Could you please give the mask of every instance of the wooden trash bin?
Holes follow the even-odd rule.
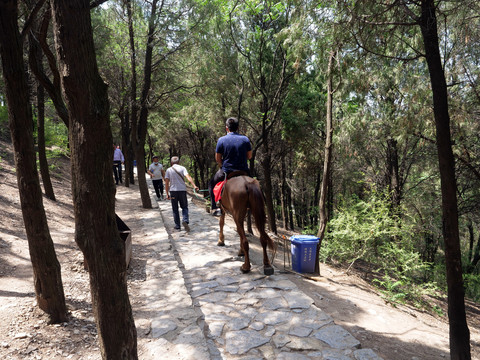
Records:
[[[125,243],[125,256],[126,268],[128,268],[132,255],[132,246],[131,231],[130,229],[117,214],[115,214],[116,220],[117,228],[119,232],[120,236]],[[88,270],[88,265],[85,259],[84,260],[84,266],[85,270]]]
[[[131,259],[132,253],[132,246],[131,231],[129,227],[122,221],[120,217],[116,214],[116,219],[117,227],[119,231],[121,237],[124,241],[125,243],[125,247],[126,267],[128,268]]]

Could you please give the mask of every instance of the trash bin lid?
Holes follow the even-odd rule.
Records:
[[[319,242],[319,238],[313,235],[294,235],[290,237],[290,241],[294,243],[317,243]]]

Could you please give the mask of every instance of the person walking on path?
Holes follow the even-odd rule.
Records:
[[[179,159],[176,155],[171,158],[171,167],[168,168],[165,174],[165,188],[167,197],[171,202],[175,225],[176,230],[180,230],[179,204],[182,210],[182,224],[187,232],[190,232],[189,224],[188,203],[186,189],[185,178],[190,182],[195,190],[198,191],[199,189],[195,184],[185,167],[179,165]]]
[[[147,171],[151,178],[156,194],[158,200],[163,200],[163,188],[164,190],[163,182],[165,179],[165,172],[161,163],[160,165],[159,160],[157,155],[152,157],[153,163],[149,167]]]
[[[122,178],[122,165],[124,162],[124,156],[120,148],[114,144],[113,145],[114,149],[113,160],[113,171],[115,179],[116,185],[120,184],[118,182],[123,183]]]
[[[215,159],[220,168],[209,182],[209,190],[211,201],[212,216],[220,216],[221,213],[216,204],[213,190],[216,184],[221,181],[224,180],[225,176],[234,171],[244,171],[249,175],[249,170],[247,161],[252,158],[252,147],[250,141],[247,136],[241,135],[238,133],[239,123],[238,118],[231,117],[226,120],[226,135],[219,138],[216,147]]]

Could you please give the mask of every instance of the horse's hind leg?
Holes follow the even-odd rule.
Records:
[[[217,245],[218,246],[225,246],[223,229],[225,220],[225,213],[222,209],[221,215],[219,221],[219,225],[220,229],[219,234],[219,239]]]
[[[243,273],[247,273],[251,270],[251,266],[249,258],[249,244],[247,238],[246,238],[244,229],[243,224],[243,216],[241,222],[236,219],[235,220],[237,227],[237,231],[240,237],[240,247],[239,256],[242,251],[245,257],[244,262],[245,263],[241,266],[241,270]]]
[[[267,250],[268,240],[267,241],[268,236],[265,232],[260,235],[260,239],[263,250],[263,257],[264,271],[264,275],[270,276],[269,275],[274,275],[274,270],[270,263],[270,261],[267,254]]]

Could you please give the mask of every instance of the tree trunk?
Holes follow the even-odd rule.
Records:
[[[468,219],[468,223],[467,226],[469,233],[469,243],[468,260],[470,264],[472,262],[473,254],[474,240],[474,236],[473,223],[471,219]]]
[[[129,150],[131,147],[131,136],[130,125],[129,110],[126,110],[124,114],[122,114],[121,118],[122,140],[122,149],[124,149],[124,156],[125,160],[124,164],[125,168],[125,184],[124,182],[125,187],[130,187],[130,180],[133,175],[133,163],[132,159],[128,155]]]
[[[474,273],[476,266],[480,260],[480,234],[476,245],[475,247],[474,245],[475,241],[474,234],[473,224],[471,219],[469,219],[469,222],[467,226],[468,227],[469,235],[469,242],[468,263],[465,272],[468,273]]]
[[[292,193],[291,188],[290,188],[287,183],[286,192],[286,197],[287,195],[286,202],[288,211],[288,215],[290,227],[291,231],[295,229],[294,217],[293,212],[293,206]],[[293,175],[292,174],[292,169],[288,169],[288,173],[286,177],[291,179]]]
[[[49,86],[54,86],[49,81],[45,73],[43,66],[43,54],[37,39],[43,35],[36,31],[37,25],[38,24],[34,23],[28,37],[29,41],[29,61],[33,73],[36,74],[38,84],[36,93],[37,95],[37,108],[38,148],[38,153],[40,169],[45,195],[51,200],[56,201],[54,192],[50,176],[45,146],[45,89],[39,79],[44,79],[44,82],[49,83]],[[65,106],[63,114],[66,121],[68,117]],[[30,9],[34,7],[28,0],[27,4]],[[60,88],[55,90],[59,92]]]
[[[436,140],[441,182],[442,200],[443,234],[445,246],[445,256],[448,291],[448,303],[450,350],[451,359],[459,360],[470,359],[470,335],[466,320],[460,244],[458,222],[458,213],[456,193],[456,180],[450,130],[450,121],[448,107],[448,96],[445,75],[443,70],[439,48],[436,14],[435,15],[436,6],[434,0],[421,0],[421,9],[420,26],[424,42],[426,58],[430,76],[433,98],[434,115],[436,128]]]
[[[55,42],[63,87],[70,119],[69,133],[71,152],[72,174],[72,187],[75,221],[75,240],[83,253],[89,270],[92,305],[98,331],[100,350],[103,359],[137,359],[137,349],[136,330],[127,291],[125,256],[125,245],[119,234],[116,224],[114,199],[115,187],[112,176],[113,140],[110,125],[107,86],[100,77],[96,61],[90,14],[90,5],[88,0],[51,0]]]
[[[154,40],[155,28],[155,22],[158,0],[152,0],[151,11],[149,21],[149,27],[145,57],[144,74],[144,79],[140,103],[140,114],[138,122],[137,141],[135,149],[135,154],[137,162],[137,176],[143,208],[151,208],[152,206],[147,184],[146,177],[145,150],[144,150],[147,133],[148,121],[148,115],[149,111],[148,106],[148,97],[151,85],[152,65],[153,50],[155,39]]]
[[[281,160],[281,208],[282,214],[283,228],[286,230],[290,229],[289,228],[288,224],[289,218],[288,212],[287,191],[286,171],[286,168],[285,157],[283,156]]]
[[[266,207],[268,218],[268,222],[270,231],[276,234],[277,233],[276,224],[276,220],[273,202],[272,188],[271,167],[271,160],[268,148],[268,146],[265,146],[266,153],[263,155],[265,156],[262,162],[262,165],[265,177],[264,182],[264,190]]]
[[[39,82],[48,93],[56,110],[58,115],[67,127],[69,123],[68,112],[61,93],[60,77],[54,55],[51,51],[47,39],[48,30],[51,18],[51,13],[48,8],[43,15],[41,23],[39,25],[34,22],[29,33],[29,62],[30,68]],[[42,55],[41,57],[42,49],[48,61],[53,80],[51,81],[45,72],[43,66]],[[25,2],[31,10],[35,5],[33,0]]]
[[[477,241],[477,245],[476,243],[475,249],[471,263],[472,272],[476,267],[477,265],[480,261],[480,236],[479,234]]]
[[[60,265],[55,254],[54,245],[50,235],[42,199],[42,194],[36,164],[33,135],[33,119],[28,96],[29,92],[23,60],[22,45],[17,23],[18,15],[16,0],[0,1],[0,48],[9,116],[9,125],[15,153],[16,171],[22,211],[33,269],[33,278],[37,302],[40,308],[49,315],[49,323],[59,323],[67,320],[67,312],[62,282]]]
[[[323,173],[319,204],[319,229],[316,237],[320,238],[317,250],[317,255],[316,268],[318,265],[318,252],[321,246],[325,231],[328,219],[326,209],[328,189],[329,179],[331,166],[332,152],[333,122],[333,113],[332,109],[333,105],[333,62],[335,55],[335,51],[331,50],[329,57],[327,73],[328,73],[327,84],[327,96],[326,129],[325,149],[324,158]]]
[[[130,183],[134,185],[134,167],[133,165],[135,157],[135,149],[137,146],[137,117],[138,113],[137,94],[136,56],[136,51],[134,37],[132,2],[131,0],[126,0],[127,14],[128,18],[129,40],[131,56],[130,58],[131,70],[132,74],[130,84],[130,122],[125,124],[124,135],[125,137],[129,137],[129,141],[126,141],[127,148],[125,150],[126,166],[127,172],[130,178]],[[129,128],[127,131],[127,125]]]
[[[394,210],[400,205],[401,195],[400,188],[399,167],[398,156],[397,141],[392,138],[387,138],[387,184],[390,197],[392,210],[396,211]]]
[[[322,183],[321,188],[319,204],[319,228],[317,234],[319,241],[316,251],[315,266],[315,273],[320,274],[319,261],[319,253],[328,220],[326,208],[327,208],[327,202],[328,188],[332,163],[333,142],[332,144],[333,133],[333,62],[335,55],[335,51],[331,50],[329,57],[327,73],[327,98],[326,121],[326,132],[325,147],[323,171]]]
[[[42,85],[37,85],[37,110],[38,144],[38,151],[40,170],[41,175],[44,188],[45,194],[50,200],[56,201],[54,192],[50,176],[48,164],[46,153],[45,136],[45,113],[44,94],[44,90]]]

